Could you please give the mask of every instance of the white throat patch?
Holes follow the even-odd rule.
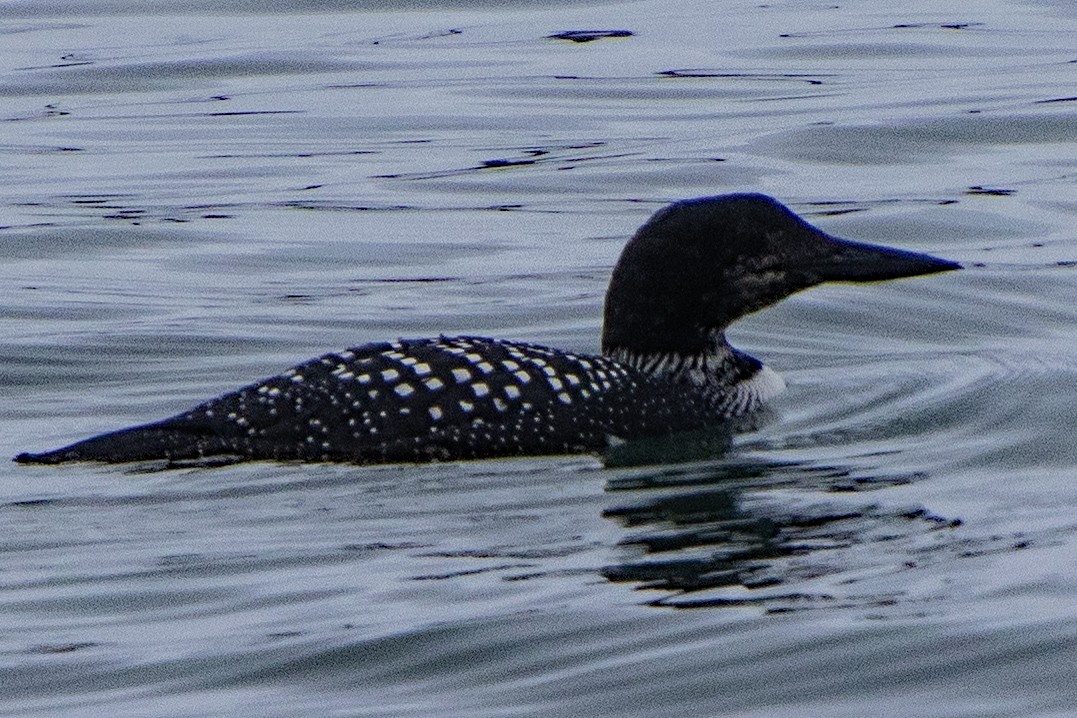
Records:
[[[735,396],[729,404],[727,410],[730,416],[739,416],[757,409],[774,398],[785,390],[786,385],[782,377],[766,365],[762,365],[751,377],[735,385]]]

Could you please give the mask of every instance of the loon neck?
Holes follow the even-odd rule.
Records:
[[[719,329],[708,334],[700,351],[693,353],[666,352],[662,353],[634,351],[629,347],[608,348],[604,353],[613,360],[655,377],[697,387],[724,416],[736,416],[752,411],[784,389],[782,378],[753,357],[732,347]]]
[[[727,341],[722,331],[713,331],[705,338],[697,352],[682,352],[678,351],[660,352],[640,350],[625,346],[607,349],[605,353],[614,360],[656,377],[685,380],[700,387],[727,387],[759,370],[761,362],[733,348]]]

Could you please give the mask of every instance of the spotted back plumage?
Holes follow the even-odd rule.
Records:
[[[712,406],[687,384],[660,380],[605,357],[580,355],[531,344],[470,337],[441,337],[365,345],[314,359],[282,374],[222,396],[164,421],[107,434],[57,451],[57,461],[73,458],[119,461],[155,458],[182,460],[219,456],[259,459],[377,463],[595,451],[615,441],[695,429],[714,421]]]

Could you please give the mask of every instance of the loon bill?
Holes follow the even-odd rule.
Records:
[[[50,452],[19,454],[15,462],[48,464],[72,461],[296,460],[383,463],[593,452],[630,440],[665,436],[717,426],[755,410],[785,387],[780,377],[756,359],[728,345],[723,331],[735,320],[801,290],[828,281],[860,282],[908,277],[958,269],[960,264],[923,254],[834,238],[807,223],[778,201],[760,194],[731,194],[676,202],[655,213],[628,242],[614,269],[606,296],[601,356],[587,356],[531,344],[474,337],[444,337],[369,344],[313,359],[281,374],[211,400],[171,418],[96,436]]]

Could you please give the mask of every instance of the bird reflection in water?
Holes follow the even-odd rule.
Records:
[[[619,543],[630,558],[602,570],[609,581],[637,583],[640,590],[662,591],[662,595],[648,602],[652,605],[685,608],[756,605],[771,613],[826,607],[888,605],[900,599],[902,593],[899,581],[875,583],[864,593],[853,587],[864,577],[910,570],[937,542],[932,536],[956,528],[961,521],[938,516],[921,507],[894,507],[864,500],[865,492],[918,481],[923,475],[876,476],[849,468],[798,463],[735,461],[643,470],[608,482],[607,490],[624,499],[604,512],[604,516],[620,523],[629,534]]]

